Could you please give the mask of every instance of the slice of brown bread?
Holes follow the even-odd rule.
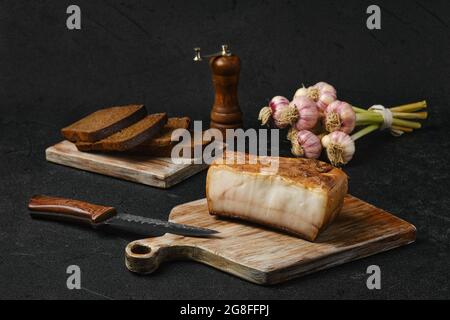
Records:
[[[181,117],[179,118],[169,118],[161,133],[156,137],[143,143],[142,146],[154,146],[158,147],[163,146],[167,146],[175,144],[177,142],[171,141],[172,132],[178,129],[188,129],[190,125],[191,119],[188,117]]]
[[[147,112],[144,105],[140,104],[130,104],[132,105],[116,106],[99,110],[66,127],[61,130],[62,135],[68,140],[74,142],[94,142],[105,138],[131,125],[144,118],[147,114]]]
[[[199,147],[200,147],[202,152],[205,148],[208,145],[213,141],[211,140],[207,140],[203,137],[204,131],[202,134],[202,141],[198,142],[194,140],[193,132],[191,132],[192,136],[190,147],[190,151],[189,154],[184,154],[184,149],[182,149],[180,154],[179,155],[180,157],[187,158],[195,158],[195,149]],[[162,157],[171,157],[172,150],[176,143],[174,145],[170,147],[170,151],[169,148],[164,149],[166,150],[161,149],[155,152],[155,156]]]
[[[128,127],[106,138],[93,143],[85,142],[79,142],[75,144],[80,151],[123,151],[128,150],[152,138],[160,132],[167,121],[167,115],[164,113],[159,113],[155,114],[149,115],[143,119]]]
[[[171,157],[172,150],[178,142],[174,140],[171,144],[165,145],[148,145],[142,144],[134,148],[126,151],[134,154],[157,157]],[[189,158],[194,158],[194,150],[196,146],[200,146],[203,151],[208,144],[212,142],[211,140],[207,140],[203,137],[204,131],[202,134],[202,141],[197,143],[194,139],[194,134],[192,131],[191,134],[192,138],[190,142],[190,154],[183,154],[183,148],[179,156]],[[187,142],[179,142],[184,144]]]
[[[133,148],[133,151],[137,152],[142,151],[146,152],[150,149],[167,148],[168,146],[171,150],[171,146],[177,143],[177,141],[172,141],[171,138],[173,132],[178,129],[188,129],[190,125],[191,119],[188,117],[182,117],[178,118],[174,117],[168,118],[168,120],[161,132],[153,138]]]

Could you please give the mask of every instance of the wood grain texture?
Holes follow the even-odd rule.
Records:
[[[238,86],[241,63],[239,57],[235,55],[223,56],[212,57],[209,62],[212,73],[212,80],[215,91],[215,97],[210,116],[211,118],[210,127],[218,129],[222,132],[224,139],[226,138],[226,129],[231,129],[242,128],[243,124],[243,119],[238,100]]]
[[[126,248],[126,265],[130,271],[146,274],[154,272],[162,262],[179,259],[188,259],[198,261],[257,284],[274,284],[378,253],[414,242],[416,231],[414,226],[382,210],[352,196],[348,195],[345,199],[343,210],[335,222],[331,225],[312,243],[296,237],[281,233],[248,223],[221,219],[208,214],[206,198],[175,207],[170,214],[169,220],[174,222],[209,228],[220,231],[219,236],[212,238],[191,238],[167,234],[161,237],[144,239],[132,242]]]
[[[87,171],[93,172],[160,188],[168,188],[203,170],[207,168],[207,164],[196,164],[190,163],[176,164],[172,162],[170,158],[161,158],[145,156],[112,154],[88,153],[79,151],[73,143],[68,141],[63,141],[46,149],[46,159],[51,162]]]
[[[43,195],[35,195],[29,200],[28,209],[32,211],[32,216],[39,217],[38,212],[49,213],[54,213],[53,217],[57,219],[59,216],[63,220],[67,217],[78,218],[82,221],[86,221],[93,224],[103,221],[115,214],[116,214],[116,209],[112,207],[99,205],[77,200]]]

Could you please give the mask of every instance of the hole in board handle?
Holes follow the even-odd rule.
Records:
[[[133,254],[140,255],[146,255],[150,253],[151,251],[152,250],[148,247],[140,244],[136,244],[132,246],[131,251]]]

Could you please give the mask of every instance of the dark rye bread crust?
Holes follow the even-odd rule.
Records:
[[[167,121],[167,115],[164,113],[159,113],[150,115],[128,127],[102,140],[93,143],[81,142],[76,143],[77,148],[81,151],[126,151],[150,139],[159,133]]]
[[[163,157],[169,154],[169,157],[173,147],[178,141],[172,141],[171,138],[173,131],[180,129],[188,129],[191,121],[189,117],[176,118],[172,117],[173,118],[168,118],[168,120],[159,134],[153,138],[129,150],[129,152],[136,153],[140,153],[146,155],[153,155]]]
[[[172,149],[179,143],[184,143],[182,142],[176,142],[176,141],[168,145],[149,145],[142,147],[144,145],[140,145],[132,149],[127,151],[128,152],[134,154],[157,157],[171,157],[172,153]],[[208,145],[213,141],[204,139],[202,136],[202,142],[196,142],[193,136],[193,132],[191,132],[192,137],[190,143],[190,158],[193,158],[195,148],[201,147],[202,151],[203,152],[207,145]],[[183,157],[189,157],[189,155],[184,155],[183,148],[178,156]],[[202,135],[205,133],[203,131]]]
[[[145,106],[141,104],[129,104],[131,105],[116,106],[99,110],[66,127],[61,130],[62,135],[68,140],[74,142],[94,142],[105,138],[131,125],[144,118],[147,114]]]
[[[143,147],[141,148],[150,147],[160,147],[173,145],[177,142],[170,139],[174,130],[181,129],[188,129],[190,125],[191,119],[188,117],[183,117],[179,118],[173,117],[172,118],[168,118],[168,120],[161,132],[155,137],[141,144],[136,148]]]

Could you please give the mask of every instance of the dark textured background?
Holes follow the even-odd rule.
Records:
[[[302,299],[317,298],[449,298],[450,259],[449,136],[450,7],[448,1],[213,1],[74,1],[82,8],[82,31],[66,30],[66,8],[72,1],[11,1],[0,1],[0,253],[0,298],[270,298]],[[257,111],[272,96],[279,94],[289,96],[303,83],[310,85],[322,79],[336,85],[341,99],[365,106],[377,103],[392,105],[428,99],[430,116],[423,129],[397,139],[380,132],[357,142],[357,155],[346,170],[350,177],[350,192],[415,224],[418,229],[418,239],[415,244],[318,273],[274,287],[260,287],[194,262],[170,263],[153,276],[143,277],[129,273],[123,263],[126,240],[109,237],[74,227],[31,220],[26,209],[27,200],[32,194],[43,193],[83,199],[118,207],[132,213],[165,218],[172,207],[204,196],[205,173],[199,174],[168,190],[161,190],[47,163],[44,157],[45,148],[61,139],[59,129],[99,107],[130,102],[145,102],[149,110],[166,111],[173,115],[186,115],[207,121],[212,100],[210,73],[206,64],[198,65],[192,62],[193,46],[200,46],[208,53],[226,41],[242,59],[240,101],[247,126],[257,127]],[[382,6],[382,31],[369,31],[366,27],[366,7],[373,3]],[[369,291],[366,287],[366,267],[372,264],[380,265],[382,272],[382,291]],[[82,270],[82,291],[69,291],[66,287],[66,266],[78,264]]]

